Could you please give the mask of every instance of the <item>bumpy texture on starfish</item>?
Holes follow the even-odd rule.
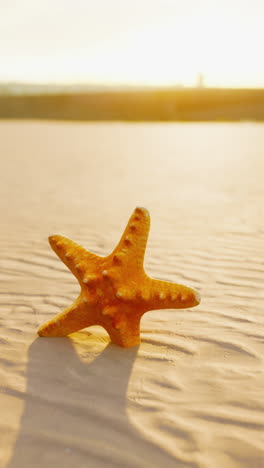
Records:
[[[81,287],[80,295],[71,306],[41,327],[37,333],[41,336],[56,337],[65,335],[93,325],[100,325],[105,328],[113,342],[124,347],[131,347],[140,343],[140,320],[143,314],[149,310],[174,308],[179,309],[188,308],[198,305],[200,301],[200,294],[192,288],[170,282],[152,279],[145,273],[143,265],[145,251],[150,225],[150,217],[148,211],[144,208],[136,208],[130,219],[121,239],[114,251],[108,257],[101,257],[89,252],[74,242],[60,235],[54,235],[49,238],[50,245],[59,257],[77,278]]]

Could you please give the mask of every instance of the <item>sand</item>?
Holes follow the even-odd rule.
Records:
[[[264,292],[264,216],[264,128],[262,124],[112,124],[29,122],[4,122],[0,123],[1,184],[0,189],[1,228],[0,233],[1,258],[0,263],[0,468],[57,467],[69,468],[104,467],[245,467],[264,468],[264,326],[263,310]],[[202,293],[202,303],[194,309],[153,311],[144,315],[141,324],[142,343],[138,348],[123,349],[111,344],[103,328],[93,327],[64,338],[38,338],[36,332],[40,325],[71,303],[80,290],[75,279],[50,248],[46,238],[53,233],[60,233],[72,238],[99,255],[107,255],[115,246],[132,211],[138,205],[147,207],[151,213],[152,224],[145,262],[146,271],[153,277],[181,282],[196,288]]]

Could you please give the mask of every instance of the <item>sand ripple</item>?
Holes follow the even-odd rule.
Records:
[[[263,185],[264,159],[263,125],[243,124],[167,124],[69,124],[25,122],[1,122],[0,127],[0,148],[3,179],[0,188],[1,227],[0,232],[0,400],[1,408],[0,437],[1,441],[0,468],[57,467],[181,467],[200,468],[223,467],[231,468],[246,467],[262,468],[264,464],[264,407],[263,403],[264,371],[263,283],[264,275]],[[142,342],[139,348],[124,350],[110,344],[104,329],[94,327],[61,339],[37,339],[36,332],[39,325],[67,306],[79,292],[76,281],[50,249],[46,239],[52,232],[59,232],[73,238],[99,255],[106,255],[114,247],[131,212],[138,205],[147,205],[152,215],[152,226],[146,258],[146,268],[149,274],[159,278],[182,282],[199,289],[203,299],[199,308],[179,311],[167,310],[150,312],[142,318]]]

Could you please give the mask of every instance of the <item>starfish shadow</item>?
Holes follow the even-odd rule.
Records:
[[[175,467],[175,459],[152,442],[148,440],[130,423],[127,413],[127,391],[129,379],[139,347],[127,349],[120,348],[112,344],[108,344],[101,353],[91,360],[93,346],[87,345],[86,332],[75,334],[70,338],[37,338],[29,348],[27,375],[28,380],[24,410],[21,420],[21,426],[8,468],[33,468],[61,467],[65,468],[108,467],[142,467],[148,466],[159,467],[163,465],[167,467]],[[82,359],[78,356],[77,347],[82,345]]]

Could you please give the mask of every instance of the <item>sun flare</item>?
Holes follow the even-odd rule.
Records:
[[[149,0],[142,0],[140,11],[134,10],[125,2],[121,8],[116,0],[106,3],[101,0],[93,8],[89,3],[84,7],[81,1],[69,2],[62,15],[60,10],[55,8],[51,17],[51,0],[47,0],[42,7],[41,15],[34,15],[35,6],[31,0],[26,1],[31,4],[31,15],[20,7],[12,10],[7,7],[6,14],[0,18],[0,49],[2,64],[0,75],[0,80],[15,80],[45,82],[86,82],[103,84],[154,85],[174,86],[179,85],[191,86],[196,84],[197,75],[202,72],[207,86],[262,87],[264,82],[264,68],[257,52],[264,38],[262,23],[264,4],[254,0],[248,5],[241,5],[235,0],[221,2],[221,6],[216,7],[207,2],[201,2],[199,9],[193,0],[189,0],[186,5],[180,2],[157,1],[151,6]],[[47,34],[47,23],[50,29]]]

